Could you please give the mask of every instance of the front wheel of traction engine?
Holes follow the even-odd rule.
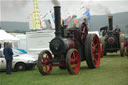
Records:
[[[80,56],[79,52],[75,49],[71,49],[67,52],[66,59],[66,67],[68,70],[70,74],[77,74],[79,72],[80,68]]]
[[[100,62],[100,45],[98,36],[95,34],[88,34],[85,42],[85,55],[87,64],[89,68],[95,68],[99,66]]]
[[[47,50],[40,52],[38,59],[38,63],[37,64],[39,71],[42,75],[50,74],[50,73],[52,70],[52,64],[49,63],[49,62],[52,58],[52,57],[51,53]]]

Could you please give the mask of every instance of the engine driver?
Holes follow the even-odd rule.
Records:
[[[115,33],[116,31],[117,33],[122,31],[120,30],[118,25],[116,25]]]
[[[84,21],[81,25],[80,31],[81,33],[81,39],[84,43],[87,33],[88,35],[88,33],[87,20],[88,19],[84,18]]]

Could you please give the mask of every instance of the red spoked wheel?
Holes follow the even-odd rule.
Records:
[[[86,60],[89,68],[95,68],[99,66],[100,62],[100,55],[101,57],[100,49],[100,45],[98,36],[95,34],[88,34],[88,35],[85,42],[85,50]]]
[[[93,37],[92,43],[91,47],[92,45],[92,50],[91,48],[92,52],[92,58],[94,62],[96,68],[97,66],[98,68],[100,61],[100,46],[98,38],[95,34]]]
[[[44,51],[42,51],[39,55],[38,60],[38,64],[37,65],[39,70],[42,75],[50,74],[52,70],[52,64],[48,62],[52,59],[52,57],[51,53],[47,50]]]
[[[79,72],[80,68],[80,56],[79,52],[75,49],[71,49],[67,52],[66,59],[66,66],[70,74],[77,74]]]

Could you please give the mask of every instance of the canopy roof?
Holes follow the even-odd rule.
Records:
[[[3,30],[0,30],[0,41],[18,41],[19,39],[15,37]]]

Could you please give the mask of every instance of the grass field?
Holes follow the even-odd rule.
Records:
[[[35,68],[35,69],[23,72],[13,72],[12,75],[6,75],[5,72],[1,72],[0,75],[0,85],[128,85],[128,58],[126,57],[121,57],[115,54],[110,56],[110,55],[106,56],[100,60],[102,61],[101,62],[100,67],[99,67],[96,69],[88,69],[86,63],[84,62],[82,62],[80,72],[76,75],[70,75],[67,70],[62,70],[57,67],[53,68],[52,73],[50,75],[42,76],[39,72],[37,68]]]

